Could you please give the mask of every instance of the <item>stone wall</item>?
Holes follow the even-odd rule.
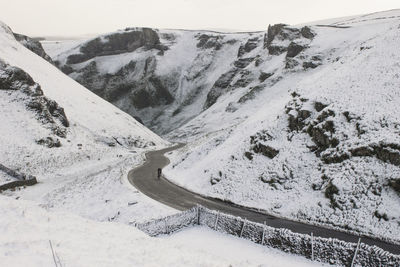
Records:
[[[169,234],[189,226],[198,225],[206,226],[216,231],[236,236],[270,247],[318,261],[343,266],[351,266],[352,261],[356,251],[357,243],[350,243],[336,239],[331,238],[313,237],[310,235],[295,233],[287,229],[279,229],[257,223],[244,220],[241,218],[225,214],[205,208],[200,205],[189,210],[177,214],[153,221],[137,225],[138,228],[151,236],[155,236],[165,234]],[[394,255],[380,248],[360,243],[354,263],[360,266],[366,267],[387,266],[400,266],[400,255]]]

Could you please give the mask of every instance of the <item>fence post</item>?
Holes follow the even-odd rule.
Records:
[[[246,217],[243,222],[242,229],[241,230],[240,237],[242,237],[242,236],[246,222]]]
[[[359,238],[355,252],[352,260],[351,267],[355,266],[354,265],[355,260],[357,255],[360,244],[360,242],[361,238]]]
[[[200,225],[200,207],[201,206],[197,205],[197,224]]]
[[[311,232],[311,258],[313,262],[314,260],[314,241],[313,232]]]
[[[266,225],[266,221],[264,221],[263,231],[262,236],[261,245],[264,245],[265,231]]]
[[[164,219],[165,231],[166,234],[168,234],[168,228],[166,219]]]
[[[214,226],[214,230],[217,230],[217,227],[216,229],[219,215],[219,210],[216,215],[216,218]]]

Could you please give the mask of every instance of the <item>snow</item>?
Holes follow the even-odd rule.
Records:
[[[78,39],[74,40],[47,40],[41,41],[41,43],[45,50],[48,55],[52,58],[54,58],[54,57],[62,52],[69,51],[75,51],[77,46],[84,40]]]
[[[320,159],[306,147],[313,144],[307,133],[288,133],[288,117],[285,113],[285,106],[292,101],[291,93],[296,92],[309,101],[303,104],[305,109],[310,109],[315,100],[330,104],[328,108],[335,112],[334,124],[336,130],[335,134],[341,142],[338,149],[347,150],[364,145],[386,143],[399,143],[398,117],[400,113],[398,87],[400,80],[398,73],[400,56],[398,45],[400,40],[399,27],[400,10],[395,10],[351,19],[341,25],[351,24],[352,28],[311,27],[318,34],[297,60],[317,55],[322,56],[322,65],[315,69],[304,71],[299,69],[289,70],[283,68],[285,58],[262,55],[263,65],[258,68],[251,66],[247,68],[253,72],[275,69],[275,77],[281,77],[280,81],[267,86],[253,101],[237,106],[238,110],[232,113],[224,112],[229,103],[235,103],[243,94],[242,89],[222,95],[217,103],[189,122],[168,135],[189,143],[186,147],[170,155],[171,164],[163,171],[171,181],[201,194],[228,200],[246,206],[262,209],[277,216],[333,227],[345,228],[398,242],[400,235],[400,200],[398,194],[387,186],[389,180],[396,178],[400,173],[400,168],[372,157],[355,158],[336,164],[323,165]],[[280,151],[273,160],[256,153],[251,161],[243,155],[251,149],[250,136],[267,131],[273,138],[265,143]],[[323,190],[313,190],[311,185],[320,183],[324,174],[338,187],[340,192],[336,199],[342,203],[342,209],[332,208],[329,199],[325,197]],[[358,138],[354,124],[345,122],[344,110],[359,117],[367,133]],[[283,182],[273,185],[262,180],[284,178]],[[384,221],[374,216],[376,212],[387,215],[390,220]],[[381,193],[372,193],[374,186],[380,187]],[[323,153],[335,153],[333,148]],[[312,120],[319,114],[313,111]]]
[[[305,259],[256,245],[248,241],[217,233],[205,228],[197,228],[189,229],[173,235],[160,238],[151,238],[133,227],[115,223],[101,223],[84,219],[66,212],[48,212],[33,203],[0,196],[0,213],[3,217],[0,221],[0,230],[2,234],[0,240],[0,262],[5,266],[55,266],[49,240],[56,254],[56,260],[64,266],[208,266],[284,266],[326,266],[318,263],[313,263]]]
[[[0,59],[13,66],[19,67],[32,76],[33,80],[40,84],[45,96],[56,101],[63,108],[70,123],[66,138],[60,138],[61,148],[50,148],[37,144],[36,140],[47,136],[56,137],[47,127],[38,120],[34,112],[26,108],[26,95],[20,91],[0,90],[0,120],[5,127],[0,127],[0,162],[7,167],[20,172],[37,177],[38,182],[35,186],[2,192],[10,196],[33,201],[42,206],[52,210],[68,210],[84,217],[100,221],[118,221],[127,224],[173,214],[175,210],[147,198],[132,187],[127,181],[127,174],[129,170],[143,163],[145,152],[152,149],[160,149],[170,144],[146,128],[130,116],[97,96],[65,75],[56,68],[18,43],[14,38],[10,29],[5,24],[0,24]],[[6,182],[7,177],[1,172],[1,182]],[[116,138],[122,146],[115,142]]]

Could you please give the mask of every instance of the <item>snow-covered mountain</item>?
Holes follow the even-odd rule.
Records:
[[[271,26],[264,32],[230,34],[205,31],[164,30],[132,28],[101,36],[64,49],[58,43],[57,54],[52,56],[59,66],[73,78],[107,100],[143,121],[145,125],[170,138],[190,143],[185,149],[171,156],[172,163],[166,172],[174,182],[200,193],[232,201],[239,204],[263,209],[278,216],[328,225],[400,241],[400,178],[399,102],[400,10],[390,11],[293,26],[280,24]],[[52,43],[47,43],[44,48],[50,54]]]
[[[44,42],[45,48],[64,72],[100,96],[142,121],[148,127],[161,134],[168,133],[195,117],[215,103],[219,97],[237,89],[243,92],[244,88],[256,88],[245,98],[250,98],[264,86],[278,81],[280,77],[274,74],[276,66],[265,67],[265,57],[268,53],[276,55],[275,64],[280,64],[288,49],[288,58],[293,58],[310,43],[315,34],[306,26],[299,29],[282,25],[275,25],[267,32],[228,34],[204,31],[162,30],[143,28],[129,28],[92,39],[72,47],[67,44],[64,52],[60,47],[60,43]],[[302,59],[305,68],[312,68],[318,65],[319,57]],[[52,54],[53,46],[58,46],[57,55]],[[295,63],[294,59],[287,68],[292,69]],[[232,112],[236,107],[231,106],[227,108]]]
[[[172,213],[174,211],[149,200],[125,183],[127,172],[143,160],[143,153],[149,150],[165,147],[169,144],[130,116],[94,94],[70,78],[44,59],[26,48],[17,40],[8,26],[0,23],[0,151],[0,165],[27,176],[34,175],[38,181],[37,185],[13,192],[7,191],[1,193],[17,198],[33,200],[45,207],[68,210],[80,215],[100,221],[114,220],[126,223],[132,220],[143,220]],[[8,174],[0,170],[0,184],[14,179]]]

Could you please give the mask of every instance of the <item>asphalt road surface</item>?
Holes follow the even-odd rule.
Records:
[[[189,191],[170,182],[162,177],[157,179],[157,169],[162,168],[169,164],[169,159],[163,155],[166,153],[175,150],[184,146],[184,144],[180,144],[175,146],[161,150],[146,153],[146,162],[142,165],[130,171],[128,175],[129,182],[144,194],[164,204],[179,210],[184,210],[189,209],[198,204],[213,210],[217,210],[224,213],[242,217],[252,221],[261,223],[266,222],[267,225],[278,228],[286,228],[298,233],[309,234],[312,232],[315,236],[319,236],[329,238],[335,238],[349,242],[357,243],[359,236],[321,227],[279,218],[259,212],[255,210],[219,200],[202,196],[193,192]],[[361,242],[371,245],[375,245],[385,250],[394,254],[400,254],[400,246],[379,240],[367,237],[361,237]]]

